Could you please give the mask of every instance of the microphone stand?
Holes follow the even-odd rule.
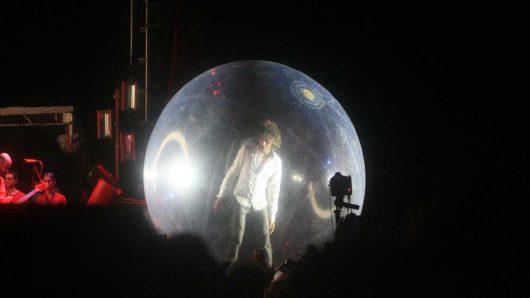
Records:
[[[35,183],[34,174],[36,174],[38,178],[38,181],[39,185],[42,181],[42,177],[41,176],[43,169],[43,165],[42,161],[38,160],[38,162],[40,166],[40,171],[37,170],[36,163],[33,163],[32,176],[32,183],[34,187],[37,183]]]

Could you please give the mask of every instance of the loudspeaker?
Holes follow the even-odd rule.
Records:
[[[99,179],[104,179],[108,184],[112,185],[115,189],[120,189],[119,183],[117,181],[110,172],[104,166],[100,164],[96,164],[88,174],[87,177],[88,182],[90,183],[93,188],[98,182],[99,184]]]
[[[107,182],[103,178],[99,178],[97,183],[92,192],[87,202],[87,206],[102,206],[109,205],[113,199],[117,197],[122,194],[122,190],[113,186]]]

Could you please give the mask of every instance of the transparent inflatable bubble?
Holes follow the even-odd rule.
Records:
[[[232,164],[241,145],[254,143],[255,128],[266,119],[276,122],[282,134],[282,146],[275,151],[282,161],[282,175],[275,232],[271,235],[274,263],[303,254],[308,244],[318,245],[332,238],[332,222],[334,197],[330,196],[329,182],[336,172],[352,177],[352,188],[351,203],[361,206],[358,210],[343,209],[342,216],[348,210],[361,215],[365,190],[365,172],[363,156],[359,140],[353,124],[339,102],[321,85],[303,73],[281,64],[265,61],[237,61],[213,68],[199,75],[183,87],[171,100],[160,115],[149,139],[144,166],[144,186],[148,209],[153,224],[159,233],[170,236],[182,233],[197,233],[204,239],[218,258],[222,258],[227,246],[230,233],[230,206],[236,200],[232,197],[227,198],[217,212],[213,212],[212,205],[227,171]],[[240,256],[248,255],[254,245],[252,219],[248,220]]]

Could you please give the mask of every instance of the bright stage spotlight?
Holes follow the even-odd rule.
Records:
[[[300,183],[303,181],[303,177],[297,174],[293,174],[292,176],[292,180],[295,182]]]
[[[172,186],[175,191],[184,191],[189,190],[193,183],[195,174],[192,166],[190,162],[191,161],[179,159],[174,161],[170,163],[166,173],[167,173],[167,183]]]

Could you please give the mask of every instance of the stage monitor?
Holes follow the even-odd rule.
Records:
[[[99,178],[99,179],[86,204],[88,206],[105,206],[110,204],[114,198],[118,197],[122,193],[121,189],[117,189],[103,179],[103,178]]]

